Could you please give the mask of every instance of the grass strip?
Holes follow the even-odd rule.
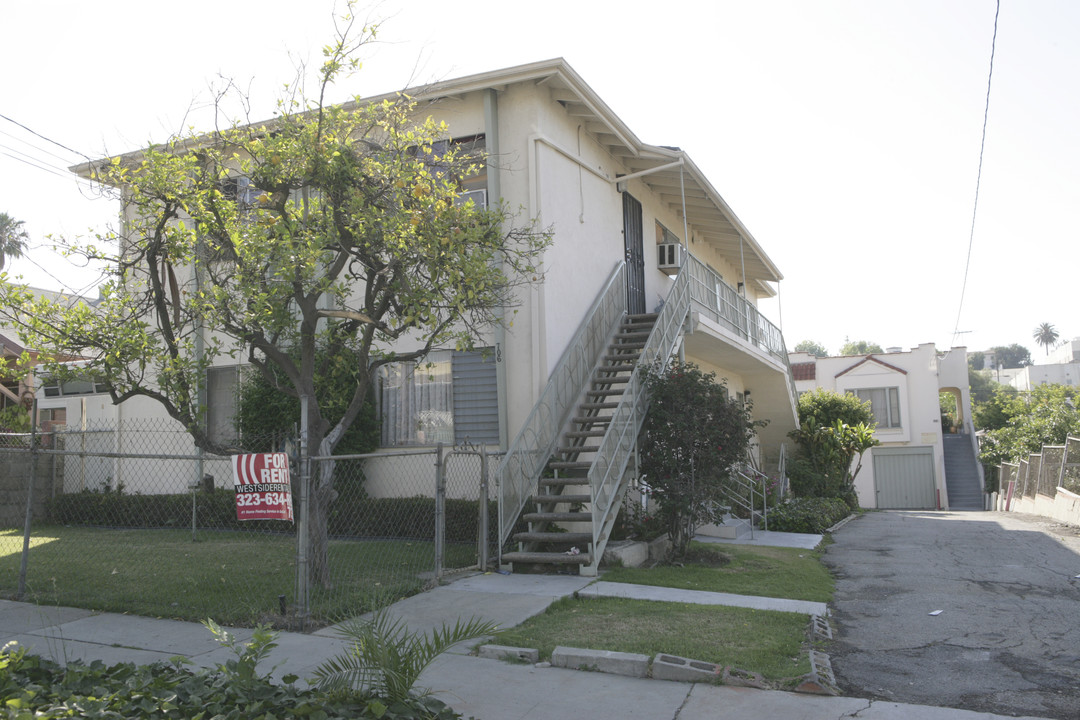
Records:
[[[662,565],[646,568],[613,568],[604,572],[602,580],[616,582],[768,597],[825,602],[833,600],[834,580],[820,560],[821,552],[802,549],[693,542],[687,560],[681,565]]]
[[[613,598],[571,597],[556,601],[543,613],[514,628],[499,633],[496,642],[510,646],[538,648],[542,658],[549,659],[556,645],[646,654],[652,656],[661,652],[761,673],[766,679],[777,680],[799,676],[810,672],[810,666],[806,650],[808,617],[794,613]]]
[[[190,530],[132,530],[57,526],[35,528],[31,541],[25,602],[196,621],[211,618],[223,625],[252,625],[261,621],[287,626],[287,619],[280,614],[279,595],[285,595],[287,605],[294,603],[296,539],[293,535],[237,532],[201,532],[193,543]],[[332,587],[311,589],[312,618],[316,624],[338,621],[421,591],[434,566],[434,543],[411,540],[332,540],[329,547]],[[14,530],[0,532],[0,592],[10,597],[16,592],[23,536]],[[475,561],[475,548],[447,545],[445,566],[462,568]]]

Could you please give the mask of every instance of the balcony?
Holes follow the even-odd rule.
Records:
[[[768,420],[770,424],[758,434],[764,450],[783,443],[789,431],[797,426],[797,395],[782,332],[714,271],[692,255],[688,254],[680,272],[689,274],[691,307],[690,324],[686,331],[684,348],[688,359],[698,363],[705,363],[739,375],[753,405],[755,418]]]

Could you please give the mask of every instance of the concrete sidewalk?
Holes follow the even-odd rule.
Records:
[[[471,656],[468,647],[459,646],[438,659],[424,674],[420,683],[464,715],[484,720],[561,720],[578,717],[622,719],[704,720],[721,716],[729,720],[780,718],[819,720],[854,717],[864,720],[970,720],[1002,717],[959,710],[869,701],[856,698],[811,696],[792,693],[622,677],[602,673],[518,665]],[[233,656],[200,624],[0,601],[0,642],[15,640],[37,653],[62,661],[100,659],[109,664],[124,661],[146,663],[183,655],[199,666],[212,666]],[[443,623],[476,616],[509,628],[542,611],[554,600],[577,592],[589,593],[590,578],[540,575],[502,575],[494,573],[467,577],[395,604],[391,610],[414,630],[429,630]],[[275,668],[276,677],[291,673],[307,679],[322,662],[340,652],[344,646],[331,627],[313,634],[280,633],[277,647],[262,669]],[[234,635],[246,641],[252,631],[240,629]],[[667,599],[679,600],[677,592]]]

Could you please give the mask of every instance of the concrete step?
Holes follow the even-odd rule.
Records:
[[[581,552],[577,554],[534,552],[511,552],[502,554],[501,558],[504,563],[521,563],[565,565],[589,565],[592,561],[592,555],[588,552]]]
[[[548,495],[540,494],[533,496],[532,500],[536,504],[547,505],[563,503],[578,504],[591,502],[592,498],[590,494],[554,494]]]
[[[592,522],[592,512],[537,512],[535,513],[524,513],[521,518],[526,522],[532,523],[553,522]]]
[[[536,532],[530,531],[513,534],[513,540],[517,542],[527,542],[565,544],[569,544],[581,546],[585,546],[592,542],[592,533],[562,532]]]

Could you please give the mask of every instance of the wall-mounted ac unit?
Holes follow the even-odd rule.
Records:
[[[669,275],[677,275],[683,263],[685,249],[681,244],[675,243],[665,243],[657,246],[658,250],[658,268],[662,271]]]

